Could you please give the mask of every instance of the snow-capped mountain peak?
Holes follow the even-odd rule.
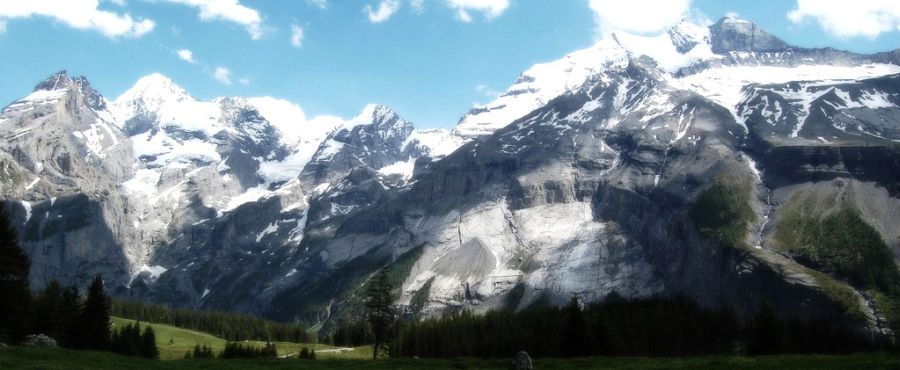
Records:
[[[370,103],[366,105],[358,115],[346,122],[337,129],[351,131],[357,126],[370,124],[381,125],[388,123],[393,123],[393,121],[398,120],[405,122],[390,108],[383,105]]]
[[[646,56],[654,60],[662,71],[674,73],[699,61],[704,60],[716,59],[718,57],[712,52],[710,29],[685,20],[663,33],[653,36],[636,35],[624,32],[618,32],[613,35],[622,46],[633,56]]]
[[[117,105],[126,104],[130,102],[142,102],[144,106],[147,110],[157,110],[164,104],[171,102],[196,101],[187,91],[167,77],[158,73],[154,73],[141,78],[128,90],[118,97],[115,101]]]
[[[573,52],[556,61],[537,64],[521,74],[515,83],[495,100],[487,104],[474,107],[469,113],[462,117],[454,130],[455,135],[470,138],[488,135],[530,112],[544,105],[550,100],[582,85],[588,78],[612,69],[623,68],[628,64],[628,53],[615,37],[607,37],[590,47]]]

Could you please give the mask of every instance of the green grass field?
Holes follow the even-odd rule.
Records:
[[[187,351],[191,351],[195,345],[209,345],[217,355],[223,350],[227,341],[209,334],[162,324],[149,323],[155,333],[160,354],[160,358],[164,360],[182,359]],[[366,359],[372,357],[371,347],[345,348],[338,348],[323,344],[313,343],[303,343],[275,342],[279,356],[296,355],[301,347],[315,349],[318,358],[325,359]],[[115,317],[111,317],[112,328],[117,328],[135,322],[132,320]],[[260,347],[264,346],[265,342],[257,341],[246,341],[246,343]],[[141,322],[141,328],[149,324]]]
[[[14,347],[0,347],[0,369],[44,369],[48,370],[65,369],[123,369],[241,369],[378,369],[429,370],[452,369],[506,370],[510,368],[510,359],[420,359],[408,358],[371,361],[371,346],[342,350],[323,344],[277,343],[279,356],[294,354],[302,347],[315,348],[319,359],[314,361],[291,358],[245,360],[183,359],[184,353],[198,344],[211,346],[216,353],[224,348],[225,340],[208,334],[167,325],[150,323],[156,334],[162,360],[151,360],[120,356],[112,353],[61,349]],[[569,359],[535,359],[535,369],[673,369],[808,369],[819,370],[842,369],[900,369],[900,354],[871,353],[842,356],[798,355],[751,357],[719,356],[681,358],[610,358],[600,357]],[[113,327],[121,327],[134,321],[116,317],[112,317]],[[246,343],[262,346],[265,342],[251,341]]]
[[[428,370],[453,369],[508,370],[509,360],[452,359],[446,360],[413,359],[363,360],[334,359],[314,361],[291,359],[241,360],[186,360],[156,361],[120,356],[113,353],[40,348],[7,347],[0,349],[0,369],[43,370],[74,369],[96,370],[115,369],[226,369],[244,370],[261,369],[377,369]],[[600,357],[577,359],[535,359],[535,369],[608,369],[612,370],[627,369],[728,369],[812,369],[817,370],[850,369],[881,370],[900,368],[900,356],[891,354],[859,354],[844,356],[817,356],[712,357],[674,358],[604,358]]]

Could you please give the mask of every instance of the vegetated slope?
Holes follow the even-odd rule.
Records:
[[[193,351],[195,346],[207,346],[212,349],[214,354],[218,355],[224,348],[228,341],[210,334],[163,324],[140,322],[142,327],[148,325],[152,327],[155,333],[161,360],[183,359],[186,353]],[[317,358],[324,359],[365,359],[371,357],[371,350],[367,347],[348,348],[340,350],[327,344],[315,343],[271,342],[276,345],[279,357],[295,356],[301,348],[314,349],[317,353]],[[126,319],[118,317],[111,317],[112,329],[137,322],[134,320]],[[239,341],[246,345],[262,347],[268,342],[255,340]]]

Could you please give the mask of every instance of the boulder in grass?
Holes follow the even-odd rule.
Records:
[[[58,346],[57,341],[50,337],[46,335],[42,334],[28,335],[23,343],[24,346],[35,347],[44,347],[57,348]]]

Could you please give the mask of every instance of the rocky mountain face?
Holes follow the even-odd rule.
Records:
[[[614,291],[629,297],[684,293],[711,307],[729,303],[746,315],[766,300],[784,315],[835,319],[873,333],[890,334],[896,320],[886,308],[894,304],[900,248],[900,60],[897,51],[871,55],[790,46],[747,20],[726,18],[709,27],[684,22],[657,36],[616,34],[559,60],[532,67],[495,101],[469,111],[454,130],[418,130],[386,106],[369,105],[355,119],[323,122],[300,135],[273,113],[271,101],[236,98],[200,102],[165,77],[151,74],[113,102],[107,101],[83,79],[57,74],[0,113],[2,191],[33,262],[32,281],[36,288],[51,277],[78,283],[101,271],[119,295],[182,306],[231,309],[326,325],[350,317],[359,309],[359,291],[373,272],[386,267],[394,280],[396,304],[412,315],[430,315],[466,308],[480,309],[565,303],[572,295],[597,301]]]

